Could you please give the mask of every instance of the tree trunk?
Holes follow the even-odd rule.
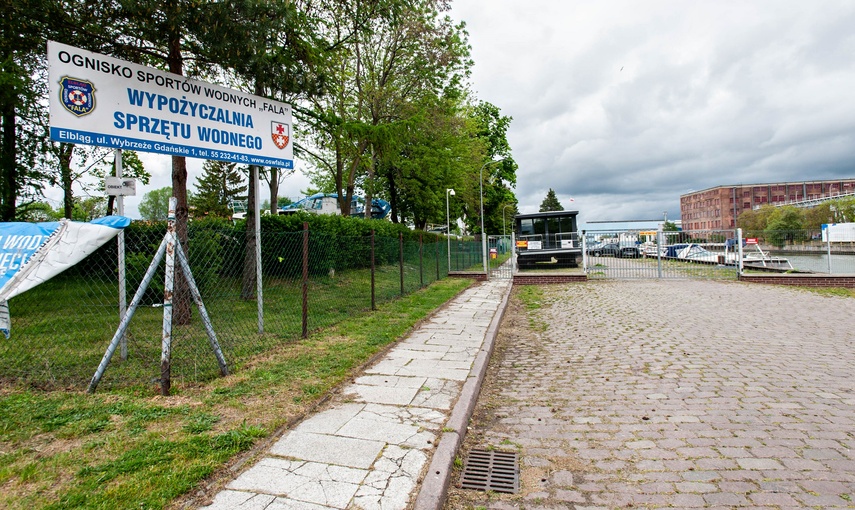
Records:
[[[397,191],[397,187],[394,179],[392,176],[395,172],[394,168],[389,171],[389,192],[391,213],[391,221],[394,223],[399,223],[398,198]]]
[[[255,229],[255,210],[256,180],[255,175],[259,168],[258,166],[250,165],[245,232],[245,248],[241,292],[241,299],[246,300],[252,300],[256,298],[257,277],[256,266],[256,244],[258,241],[258,234]]]
[[[172,156],[172,192],[177,201],[175,213],[175,227],[177,236],[185,253],[189,257],[188,227],[189,213],[187,194],[187,175],[186,158],[177,156]],[[184,325],[189,324],[191,316],[191,303],[189,287],[187,280],[180,267],[176,267],[174,286],[173,307],[173,323],[177,325]],[[181,35],[173,31],[168,42],[168,53],[167,62],[170,72],[179,75],[183,75],[183,57],[181,53]]]
[[[256,195],[258,192],[257,185],[257,175],[261,168],[252,164],[249,168],[249,175],[247,205],[245,232],[246,239],[241,292],[241,299],[246,300],[251,300],[256,298],[257,279],[256,260],[256,244],[259,240],[260,233],[256,231],[255,220],[256,209],[255,207]],[[259,81],[256,80],[254,93],[260,95],[264,92]]]
[[[279,169],[271,166],[270,171],[269,181],[270,203],[270,213],[274,216],[278,215],[278,207],[279,175]]]
[[[59,150],[59,159],[61,183],[64,195],[63,200],[63,218],[72,219],[74,205],[72,183],[73,185],[72,172],[70,167],[75,145],[68,143],[60,143]]]
[[[0,221],[14,221],[16,214],[17,182],[16,153],[16,114],[13,94],[0,94],[4,100],[2,107],[2,140],[0,140]]]
[[[116,195],[107,195],[107,216],[113,216],[113,209],[116,205]],[[118,161],[117,157],[113,156],[113,171],[109,174],[114,177],[118,177],[119,172],[116,164]]]
[[[372,143],[371,150],[371,154],[368,167],[368,173],[365,185],[365,192],[364,219],[372,219],[372,211],[374,175],[376,160],[376,155],[374,146]]]

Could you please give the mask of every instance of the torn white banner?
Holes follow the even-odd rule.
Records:
[[[0,329],[8,339],[10,334],[11,324],[7,300],[46,281],[79,262],[115,236],[123,228],[130,224],[130,219],[122,216],[109,216],[86,223],[63,220],[57,222],[35,223],[12,222],[0,223]]]

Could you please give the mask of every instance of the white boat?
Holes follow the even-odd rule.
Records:
[[[769,268],[783,270],[793,270],[794,268],[788,259],[784,257],[770,255],[764,252],[759,246],[755,244],[757,252],[743,253],[743,267],[760,268]]]
[[[677,258],[686,260],[725,265],[736,265],[738,261],[738,254],[735,250],[730,252],[726,244],[724,252],[713,252],[706,249],[702,246],[698,244],[689,244],[677,252]],[[774,256],[766,253],[755,243],[756,252],[749,252],[743,251],[742,263],[743,267],[754,268],[766,268],[780,270],[793,270],[794,268],[786,257]]]

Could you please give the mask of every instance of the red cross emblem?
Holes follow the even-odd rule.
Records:
[[[290,137],[290,127],[289,125],[276,122],[271,122],[271,136],[274,143],[279,149],[284,149],[288,145]]]

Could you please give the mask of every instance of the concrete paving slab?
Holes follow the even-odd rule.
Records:
[[[229,483],[215,498],[209,509],[268,510],[290,509],[302,510],[351,509],[404,510],[411,506],[425,470],[435,452],[444,427],[488,335],[488,328],[505,300],[511,284],[506,280],[478,284],[459,295],[390,350],[385,356],[342,389],[326,408],[309,417],[273,444],[265,457]]]
[[[363,482],[354,497],[353,502],[353,507],[368,510],[381,510],[393,508],[406,508],[421,472],[426,463],[428,457],[426,453],[416,449],[408,449],[390,445],[375,465],[373,470]]]
[[[437,350],[432,351],[409,349],[395,349],[390,352],[388,356],[392,358],[422,359],[423,360],[438,360],[443,359],[443,357],[447,351]]]
[[[325,434],[333,434],[362,411],[365,406],[361,403],[346,403],[338,406],[309,417],[296,426],[293,432],[301,433],[306,432]]]
[[[396,375],[407,376],[418,376],[427,377],[432,376],[440,378],[458,381],[464,381],[469,375],[469,369],[455,368],[449,368],[438,366],[433,366],[425,364],[409,364],[397,370]]]
[[[336,508],[345,508],[367,475],[369,471],[340,466],[304,461],[294,461],[276,458],[265,458],[228,485],[228,489],[241,491],[275,495],[291,500]]]
[[[350,421],[338,431],[337,435],[353,438],[364,439],[398,445],[420,448],[429,448],[435,435],[428,432],[421,431],[419,426],[405,423],[394,422],[375,414],[364,413]]]
[[[410,404],[416,407],[428,408],[444,410],[450,410],[461,389],[461,383],[457,381],[453,381],[435,378],[426,378],[424,383],[423,390],[417,393]]]
[[[384,442],[335,435],[293,431],[287,434],[272,446],[270,452],[279,456],[344,466],[367,469],[371,466],[384,447]]]
[[[355,384],[363,385],[389,387],[396,388],[422,388],[427,380],[427,377],[403,377],[384,375],[365,375],[358,377],[354,380]]]
[[[365,402],[385,404],[408,405],[413,401],[420,388],[390,387],[352,384],[343,389],[343,393],[348,394],[354,394],[353,398],[358,402]]]

